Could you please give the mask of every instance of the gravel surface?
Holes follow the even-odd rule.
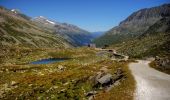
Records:
[[[149,64],[149,61],[139,60],[138,63],[131,63],[129,66],[132,73],[133,74],[136,81],[136,87],[135,100],[170,100],[170,75],[160,72],[154,69],[149,67],[148,62]]]

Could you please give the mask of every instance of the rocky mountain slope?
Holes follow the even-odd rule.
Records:
[[[109,31],[104,35],[100,37],[94,41],[98,46],[102,46],[106,44],[114,44],[124,42],[128,40],[138,36],[142,34],[146,31],[147,31],[150,26],[151,26],[159,20],[165,15],[169,15],[170,13],[170,4],[166,4],[156,7],[142,9],[132,14],[126,19],[119,24],[120,25],[115,27]]]
[[[71,46],[69,42],[60,36],[58,35],[54,35],[51,31],[45,30],[38,26],[33,23],[29,20],[30,18],[25,15],[20,13],[15,10],[9,10],[5,8],[1,7],[0,8],[0,44],[1,48],[3,46],[12,46],[16,45],[30,47],[40,47],[44,48],[49,47],[53,47],[62,48],[69,47]]]
[[[61,23],[54,21],[48,19],[42,16],[38,16],[40,17],[36,17],[31,20],[34,22],[39,26],[46,29],[47,30],[53,30],[54,32],[55,33],[60,35],[64,38],[66,39],[71,43],[76,46],[79,46],[84,45],[90,43],[92,38],[93,38],[91,34],[88,32],[74,25],[65,23]]]
[[[170,24],[170,16],[166,16],[155,23],[154,25],[150,26],[148,30],[141,35],[125,43],[118,44],[117,47],[118,47],[117,50],[122,53],[126,54],[132,57],[153,57],[157,56],[164,57],[170,57]]]

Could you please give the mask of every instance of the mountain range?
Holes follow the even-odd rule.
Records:
[[[1,34],[0,41],[0,46],[12,46],[17,45],[21,46],[34,47],[39,47],[43,48],[50,47],[54,47],[61,48],[70,47],[72,46],[67,40],[60,36],[58,36],[54,34],[50,31],[45,30],[31,22],[29,17],[14,10],[10,10],[3,7],[0,7],[0,36]]]
[[[119,26],[117,26],[113,28],[107,32],[106,33],[106,34],[94,40],[97,46],[109,45],[118,43],[122,43],[139,36],[149,29],[150,25],[151,26],[162,18],[163,18],[164,15],[170,15],[170,4],[166,4],[159,6],[155,7],[142,9],[131,14],[131,15],[121,22],[120,22]]]
[[[106,32],[95,32],[91,33],[76,26],[71,24],[57,22],[41,16],[33,18],[27,16],[27,15],[23,14],[18,10],[14,9],[10,10],[0,6],[0,47],[7,46],[12,46],[17,45],[22,46],[42,48],[67,48],[71,47],[82,46],[91,43],[92,39],[97,46],[101,47],[105,45],[110,45],[110,47],[115,48],[118,52],[129,55],[131,57],[142,57],[159,55],[162,56],[169,55],[170,53],[169,49],[170,45],[169,37],[170,29],[170,4],[165,4],[160,6],[149,8],[142,9],[133,13],[119,24],[119,25]]]
[[[71,24],[65,23],[60,23],[55,21],[49,20],[49,19],[42,16],[38,16],[40,17],[36,17],[32,19],[31,19],[35,24],[43,28],[44,29],[48,30],[52,30],[53,32],[54,33],[61,36],[69,41],[72,45],[76,46],[80,46],[85,45],[90,43],[92,38],[93,38],[91,34],[91,33],[76,26]]]
[[[133,58],[156,57],[154,56],[166,57],[170,57],[170,9],[170,4],[166,4],[156,7],[148,8],[137,11],[132,14],[118,25],[112,29],[102,36],[94,40],[94,41],[98,46],[109,45],[110,45],[110,48],[115,48],[118,52],[129,56]]]
[[[1,34],[0,41],[0,46],[11,46],[15,45],[31,47],[38,47],[45,48],[49,47],[66,48],[76,46],[81,46],[90,43],[92,38],[92,35],[88,32],[74,25],[52,21],[42,16],[37,17],[33,18],[29,17],[26,15],[20,12],[19,10],[15,9],[10,10],[3,7],[0,7],[0,36]]]

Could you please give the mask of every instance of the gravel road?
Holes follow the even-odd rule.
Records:
[[[138,63],[131,63],[129,66],[136,81],[136,87],[135,100],[170,100],[170,75],[160,72],[154,69],[149,67],[148,62],[149,64],[149,61],[139,60]]]

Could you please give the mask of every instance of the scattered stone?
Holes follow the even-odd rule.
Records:
[[[109,92],[114,86],[115,85],[112,85],[108,86],[106,89],[105,87],[105,92]]]
[[[123,72],[121,68],[120,68],[119,67],[115,73],[116,75],[124,73]]]
[[[38,73],[38,74],[43,76],[44,74],[45,73],[39,72]]]
[[[6,72],[9,72],[8,68],[7,70],[6,68]]]
[[[72,79],[74,80],[71,80],[71,82],[75,82],[77,80]]]
[[[97,72],[97,74],[95,78],[95,83],[97,83],[99,78],[103,77],[102,76],[102,72]]]
[[[63,84],[64,86],[69,84],[69,82],[67,82]]]
[[[103,76],[97,80],[100,84],[105,85],[113,83],[112,82],[112,75],[111,74],[107,74]]]
[[[28,86],[30,87],[34,84],[30,84]]]
[[[91,96],[87,99],[89,100],[93,100],[95,98],[94,94],[93,96]]]
[[[99,87],[100,90],[104,89],[102,88],[104,87]]]
[[[11,82],[11,86],[14,86],[18,84],[17,82],[13,81]]]
[[[62,89],[60,92],[60,93],[64,93],[66,89]]]
[[[120,85],[120,81],[116,81],[114,84],[114,86],[116,86]]]
[[[166,69],[170,69],[170,62],[169,58],[164,57],[166,58],[161,58],[157,56],[156,57],[155,59],[156,65],[157,66],[165,70]]]
[[[57,89],[59,87],[57,86],[53,86],[54,89]]]
[[[66,68],[64,66],[60,65],[58,65],[58,69],[60,70],[64,70]]]
[[[87,93],[86,94],[87,97],[97,94],[97,91],[91,91]]]
[[[90,75],[89,80],[93,80],[95,77],[96,76],[91,76]],[[72,82],[72,81],[71,80],[71,82]]]

